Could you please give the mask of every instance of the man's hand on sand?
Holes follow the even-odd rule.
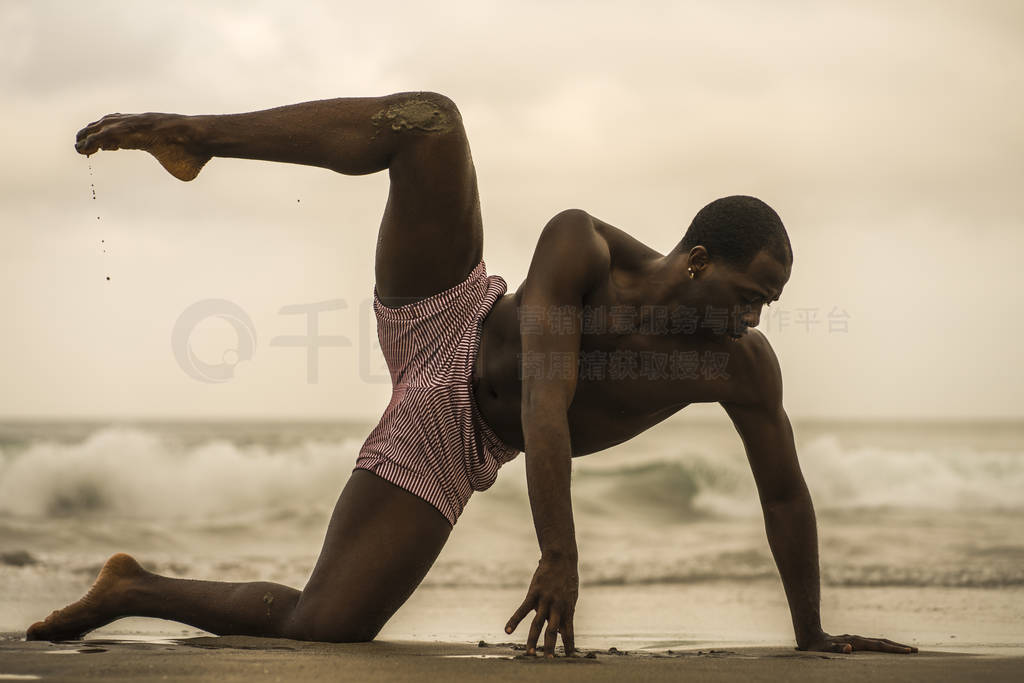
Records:
[[[800,650],[834,652],[849,654],[855,651],[873,651],[890,653],[905,654],[918,653],[918,648],[901,644],[882,638],[868,638],[856,635],[846,634],[835,636],[824,633],[819,638],[805,646],[796,648]]]
[[[147,151],[155,157],[167,171],[179,179],[185,181],[194,179],[205,164],[212,157],[199,151],[188,126],[186,117],[174,114],[149,113],[141,114],[125,114],[115,113],[106,116],[88,125],[77,133],[75,147],[80,154],[90,155],[100,150],[135,149]]]
[[[546,621],[548,625],[544,632],[544,653],[546,657],[553,658],[558,635],[561,634],[566,656],[570,656],[574,653],[573,617],[578,594],[578,575],[575,561],[547,561],[542,558],[532,580],[525,600],[509,620],[505,628],[506,633],[511,634],[529,612],[536,611],[528,637],[526,654],[535,656],[537,643]]]

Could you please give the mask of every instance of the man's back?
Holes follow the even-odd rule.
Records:
[[[749,392],[758,379],[757,364],[771,361],[768,340],[755,330],[736,341],[727,333],[728,315],[734,313],[722,307],[720,325],[699,327],[696,309],[681,302],[676,294],[678,279],[666,271],[665,257],[622,230],[576,209],[557,214],[545,227],[538,242],[530,273],[518,291],[500,301],[485,320],[474,393],[485,419],[508,444],[523,449],[521,412],[522,384],[527,375],[555,379],[574,373],[578,377],[568,415],[574,456],[600,451],[633,437],[693,403],[731,401]],[[580,307],[523,304],[523,293],[532,286],[551,286],[550,272],[578,262],[592,275],[580,293]],[[523,352],[524,337],[564,336],[579,332],[578,358],[572,359],[563,351]]]

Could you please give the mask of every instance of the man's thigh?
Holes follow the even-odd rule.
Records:
[[[293,621],[294,636],[312,640],[346,641],[371,639],[417,587],[442,549],[451,531],[448,521],[429,503],[365,470],[357,469],[352,474],[336,505],[316,567],[299,600]]]
[[[389,168],[391,183],[387,206],[381,223],[376,252],[375,272],[377,292],[384,306],[396,307],[422,299],[454,286],[464,280],[482,258],[483,232],[476,176],[465,132],[459,118],[458,125],[442,133],[426,133],[412,137],[395,156]]]

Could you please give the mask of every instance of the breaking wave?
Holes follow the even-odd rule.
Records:
[[[147,519],[184,518],[206,519],[248,514],[254,511],[320,509],[333,503],[353,466],[362,435],[299,439],[282,443],[212,437],[189,443],[150,428],[103,427],[74,442],[39,439],[0,450],[0,515],[31,517],[113,516]],[[800,448],[800,461],[818,511],[889,509],[1023,511],[1024,505],[1024,452],[968,449],[902,449],[844,446],[838,437],[823,434]],[[579,460],[574,466],[573,503],[580,516],[647,515],[679,520],[756,515],[759,510],[753,481],[742,451],[690,444],[683,448],[656,447],[616,453],[604,460],[600,454]],[[521,463],[512,463],[502,472],[493,491],[475,497],[470,507],[522,506],[526,493]]]

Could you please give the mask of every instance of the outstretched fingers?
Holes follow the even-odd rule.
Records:
[[[529,612],[533,610],[534,603],[532,596],[528,596],[525,600],[509,619],[505,627],[505,632],[509,634],[513,633],[523,619]]]
[[[566,656],[572,656],[575,652],[573,622],[573,615],[571,612],[564,621],[564,622],[561,628],[562,638]]]
[[[849,654],[856,651],[872,651],[897,654],[911,654],[919,652],[916,647],[905,645],[883,638],[870,638],[849,634],[833,636],[826,635],[824,639],[815,646],[806,649]]]
[[[559,635],[561,635],[566,656],[572,656],[575,650],[572,614],[565,615],[548,605],[537,605],[528,598],[516,611],[506,624],[504,631],[510,635],[530,611],[536,610],[536,614],[532,620],[526,643],[526,655],[533,656],[538,655],[537,648],[543,631],[543,655],[548,658],[554,658]]]
[[[560,631],[561,617],[558,612],[552,611],[548,618],[548,625],[545,631],[544,650],[545,657],[553,658],[555,654],[555,648],[557,644],[558,635]]]
[[[542,607],[538,608],[535,616],[532,622],[527,641],[526,655],[535,655],[537,643],[544,624],[546,620],[546,610]]]
[[[901,654],[910,654],[919,652],[916,647],[900,644],[884,638],[866,638],[858,636],[851,636],[848,641],[853,650],[874,651]]]

